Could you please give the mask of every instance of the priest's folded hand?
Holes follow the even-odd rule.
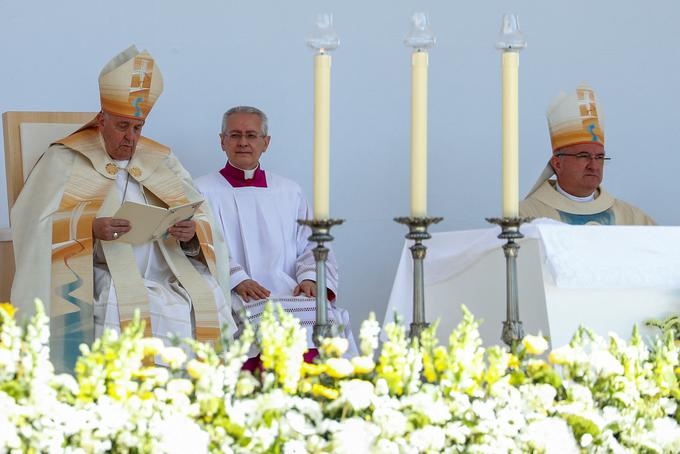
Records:
[[[304,280],[294,288],[293,292],[293,296],[298,296],[303,293],[306,297],[316,297],[316,282],[311,280]]]
[[[92,231],[95,239],[110,241],[115,240],[124,234],[128,232],[131,228],[130,222],[128,220],[109,217],[102,217],[100,218],[95,218],[92,224]]]
[[[186,242],[191,240],[195,235],[195,221],[191,220],[187,220],[185,221],[181,221],[168,228],[168,233],[174,237],[177,240],[181,242]]]
[[[242,298],[244,302],[248,302],[251,298],[256,300],[268,298],[271,294],[269,290],[262,286],[257,282],[251,279],[246,279],[237,285],[233,290]]]

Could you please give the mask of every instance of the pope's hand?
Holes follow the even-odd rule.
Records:
[[[257,282],[251,279],[246,279],[237,285],[233,290],[246,302],[250,301],[250,297],[256,300],[268,298],[271,293],[269,290],[262,286]]]
[[[187,220],[185,221],[181,221],[168,228],[168,233],[172,236],[177,240],[181,242],[186,242],[192,240],[195,235],[195,221],[191,220]]]
[[[302,293],[307,297],[316,297],[316,282],[311,280],[304,280],[294,288],[293,292],[293,296],[298,296]]]
[[[110,241],[118,239],[122,235],[128,232],[131,228],[130,222],[128,220],[109,217],[102,217],[100,218],[95,218],[92,224],[92,231],[95,239]]]

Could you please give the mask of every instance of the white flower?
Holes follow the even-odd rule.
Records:
[[[404,435],[408,426],[408,421],[406,415],[403,413],[394,409],[376,405],[372,417],[373,421],[380,427],[383,435],[390,438],[397,437]]]
[[[187,395],[191,394],[193,390],[193,385],[191,381],[186,379],[171,379],[167,384],[167,388],[168,392],[173,393],[177,393]]]
[[[378,441],[372,451],[376,454],[399,454],[400,452],[399,445],[388,439],[382,438],[378,440]]]
[[[314,426],[309,423],[304,415],[297,411],[289,411],[285,413],[284,420],[290,430],[294,432],[303,436],[309,436],[314,434],[315,430]]]
[[[526,430],[525,435],[530,446],[538,450],[547,454],[562,454],[573,453],[578,454],[580,451],[573,436],[570,428],[564,420],[556,418],[548,418],[531,422]]]
[[[376,395],[387,395],[389,392],[389,386],[387,382],[384,378],[380,378],[376,381],[375,385]]]
[[[441,395],[436,394],[436,389],[431,385],[425,385],[422,391],[408,396],[402,399],[402,404],[411,408],[413,412],[421,414],[427,417],[433,424],[440,424],[448,421],[451,416],[448,405],[444,401]]]
[[[602,376],[606,377],[612,375],[621,375],[624,371],[622,364],[608,351],[599,349],[592,352],[590,357],[590,361],[596,371]]]
[[[454,441],[455,443],[460,445],[464,445],[468,436],[469,436],[471,432],[470,428],[457,421],[447,424],[444,429],[447,437]]]
[[[672,418],[666,417],[653,420],[653,427],[651,431],[645,431],[641,441],[643,445],[648,447],[657,452],[680,452],[680,425]]]
[[[356,356],[351,359],[351,362],[354,367],[354,372],[358,374],[366,374],[372,372],[375,368],[375,364],[372,358],[367,356]]]
[[[472,409],[475,414],[481,419],[485,419],[489,420],[494,419],[495,414],[494,411],[494,404],[492,401],[474,400],[472,403]]]
[[[299,440],[289,440],[284,444],[283,449],[283,454],[305,454],[308,452],[303,441]]]
[[[580,441],[580,445],[582,448],[586,448],[592,444],[593,438],[591,434],[590,433],[586,433],[581,437]]]
[[[521,400],[526,408],[533,412],[537,412],[544,415],[553,408],[553,405],[557,392],[551,385],[545,384],[532,384],[528,385],[523,385],[519,388],[522,396]]]
[[[430,450],[437,452],[443,450],[445,443],[445,432],[440,427],[429,425],[419,429],[415,430],[411,433],[409,438],[410,444],[420,452],[424,452]]]
[[[324,338],[320,347],[321,351],[328,356],[335,357],[340,357],[348,350],[349,344],[348,340],[346,338],[336,337],[331,338]]]
[[[359,454],[370,453],[374,442],[380,432],[379,428],[373,424],[362,419],[354,417],[341,421],[337,426],[333,434],[333,451],[342,454]]]
[[[232,423],[243,428],[247,427],[248,421],[248,416],[252,415],[256,415],[257,402],[252,399],[243,399],[234,401],[231,407],[225,409]]]
[[[378,346],[378,338],[380,331],[380,326],[375,318],[375,314],[371,312],[368,319],[363,322],[360,329],[360,350],[362,355],[372,357],[375,350]]]
[[[668,415],[674,415],[677,409],[678,404],[676,400],[668,398],[662,398],[659,403],[664,410],[664,412]]]
[[[334,378],[343,378],[348,376],[352,374],[354,370],[354,367],[350,361],[344,358],[330,358],[326,361],[327,369],[327,374]]]
[[[191,359],[187,364],[187,371],[191,377],[195,379],[199,379],[210,370],[210,367],[204,362],[195,359]]]
[[[577,353],[575,349],[569,345],[566,345],[553,349],[548,356],[548,359],[551,363],[560,365],[569,364],[573,363],[576,359]]]
[[[533,355],[540,355],[544,353],[548,348],[548,343],[544,337],[539,334],[539,336],[527,335],[522,339],[522,343],[525,348],[527,352]]]
[[[159,353],[165,348],[162,339],[156,338],[143,338],[138,341],[140,347],[141,345],[144,355],[147,355],[151,356]]]
[[[187,359],[187,356],[183,349],[179,347],[174,347],[166,347],[162,350],[161,355],[162,360],[166,362],[171,368],[175,369],[181,367]]]
[[[341,392],[341,398],[348,403],[352,409],[359,411],[368,408],[371,404],[372,399],[374,395],[374,387],[372,383],[364,380],[352,379],[352,380],[341,382],[340,386]]]

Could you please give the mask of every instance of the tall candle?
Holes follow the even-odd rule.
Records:
[[[423,51],[415,51],[412,55],[412,106],[411,129],[411,217],[425,217],[427,213],[427,93],[428,71],[428,53]]]
[[[331,59],[330,55],[320,53],[314,56],[314,219],[329,219],[329,161],[330,139],[330,77]]]
[[[518,120],[518,79],[519,51],[503,51],[502,56],[502,189],[502,217],[517,217],[519,213],[519,180],[518,157],[519,153]]]

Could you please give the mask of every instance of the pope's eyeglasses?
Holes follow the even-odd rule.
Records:
[[[592,155],[586,152],[581,152],[577,153],[557,153],[555,156],[560,157],[564,156],[577,158],[580,162],[589,162],[590,160],[594,160],[600,163],[611,160],[611,157],[608,157],[604,154],[600,154]]]
[[[240,142],[243,137],[249,142],[255,142],[259,138],[264,137],[264,134],[258,134],[254,132],[248,132],[245,134],[238,132],[227,133],[226,136],[230,141],[235,142]]]

